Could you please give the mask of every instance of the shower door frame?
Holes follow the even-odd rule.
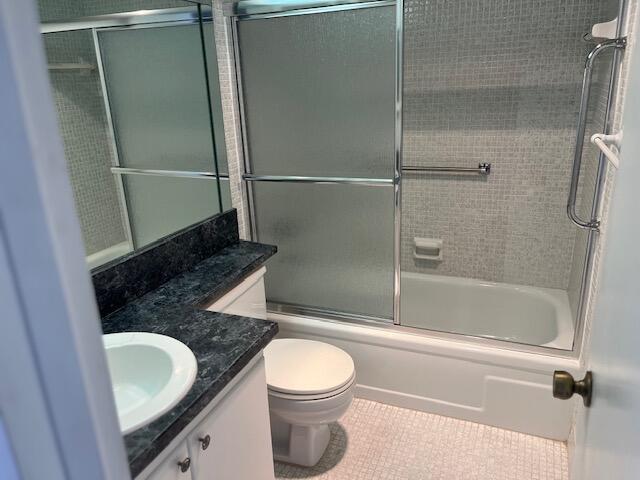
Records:
[[[551,347],[539,346],[464,334],[417,328],[402,325],[400,308],[401,294],[402,162],[403,116],[403,70],[404,0],[382,0],[358,3],[352,2],[335,5],[300,8],[270,13],[231,13],[227,24],[231,30],[237,97],[242,144],[244,193],[248,209],[251,238],[258,241],[257,224],[251,181],[255,180],[250,160],[246,130],[242,75],[237,24],[239,20],[262,18],[273,18],[296,15],[330,12],[396,4],[395,47],[395,103],[394,174],[393,180],[394,194],[394,234],[393,315],[392,322],[383,319],[334,311],[329,309],[279,303],[269,303],[269,307],[276,307],[275,312],[302,316],[309,315],[332,320],[358,323],[371,322],[382,328],[397,328],[414,333],[418,332],[434,337],[449,340],[462,340],[477,344],[530,353],[544,354],[564,358],[577,358],[580,354],[583,342],[586,307],[594,277],[594,259],[598,245],[598,230],[588,231],[587,245],[585,249],[578,306],[574,321],[573,345],[571,350],[563,350]],[[619,78],[622,53],[616,49],[610,69],[607,103],[603,128],[604,133],[611,133],[613,107]],[[607,161],[600,152],[598,161],[597,180],[593,195],[592,211],[595,215],[601,207],[603,189],[605,185]],[[628,0],[619,0],[617,36],[621,36],[625,27]],[[349,183],[347,178],[334,178],[320,183]],[[296,181],[313,182],[313,177],[298,177]],[[286,181],[284,176],[270,181]]]

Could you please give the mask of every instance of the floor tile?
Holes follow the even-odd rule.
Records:
[[[323,457],[315,467],[305,468],[276,462],[276,479],[381,480],[568,480],[567,444],[488,426],[427,413],[395,407],[362,399],[355,399],[350,409],[340,421],[331,425],[331,441]]]

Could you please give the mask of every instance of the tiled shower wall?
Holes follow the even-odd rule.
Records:
[[[218,65],[218,76],[224,127],[231,200],[233,206],[237,211],[238,225],[240,238],[250,240],[251,236],[249,223],[247,203],[243,193],[244,188],[242,184],[241,174],[243,170],[243,152],[237,87],[235,82],[236,74],[234,59],[233,43],[231,29],[228,18],[225,19],[223,7],[224,0],[213,0],[213,12],[214,32]]]
[[[545,1],[500,0],[458,1],[437,0],[429,2],[406,0],[404,20],[404,165],[475,166],[480,162],[491,162],[492,174],[486,177],[475,175],[433,175],[405,173],[403,177],[402,262],[403,270],[483,279],[494,281],[567,289],[571,278],[577,228],[570,223],[565,212],[571,168],[580,88],[585,56],[592,46],[581,39],[594,23],[613,19],[608,3],[597,0]],[[444,242],[442,262],[420,261],[413,258],[413,237],[441,238]],[[595,95],[605,87],[596,76]]]
[[[112,164],[112,151],[98,73],[95,69],[90,71],[82,70],[50,71],[50,79],[59,122],[59,127],[63,138],[68,169],[72,184],[77,212],[81,224],[86,252],[89,255],[126,241],[126,236],[115,183],[110,168]],[[46,34],[44,38],[48,63],[84,63],[96,65],[96,60],[91,33],[87,31]]]

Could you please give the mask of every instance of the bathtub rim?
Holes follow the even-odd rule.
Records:
[[[267,319],[274,321],[284,321],[296,328],[303,326],[325,332],[333,330],[344,335],[356,335],[360,333],[370,333],[374,338],[396,342],[401,338],[405,345],[413,345],[416,352],[429,352],[473,360],[486,360],[491,364],[503,365],[506,359],[529,364],[545,358],[550,359],[547,363],[550,367],[563,363],[562,367],[570,371],[579,370],[579,351],[575,348],[571,350],[563,350],[553,347],[532,345],[484,337],[478,337],[462,334],[436,331],[395,324],[388,320],[357,316],[345,315],[341,312],[335,312],[279,303],[275,304],[267,303]],[[385,346],[389,343],[378,343]],[[535,369],[531,371],[541,372]]]

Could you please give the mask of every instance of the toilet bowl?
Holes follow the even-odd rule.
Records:
[[[289,463],[306,466],[313,466],[320,460],[330,440],[329,424],[339,419],[348,409],[353,398],[353,391],[355,384],[355,371],[353,361],[347,353],[337,347],[321,342],[299,339],[276,339],[267,346],[264,353],[265,359],[274,459]]]

